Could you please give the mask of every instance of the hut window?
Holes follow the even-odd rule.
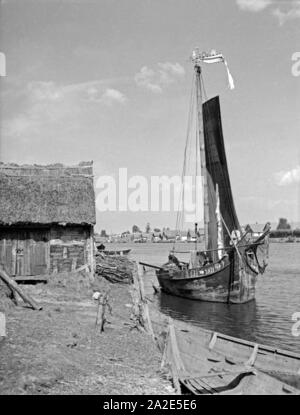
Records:
[[[63,250],[63,259],[66,259],[68,255],[67,254],[67,247],[64,247]]]

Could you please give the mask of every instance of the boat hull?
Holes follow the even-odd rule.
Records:
[[[283,350],[218,333],[191,326],[184,323],[176,322],[176,327],[170,319],[168,334],[165,345],[164,358],[163,362],[168,364],[177,377],[181,385],[185,387],[194,394],[240,394],[244,395],[255,394],[300,394],[300,355],[287,350]]]
[[[217,270],[212,266],[203,276],[203,268],[194,269],[185,271],[180,270],[171,272],[173,271],[163,269],[159,270],[156,274],[160,285],[163,291],[169,294],[194,300],[202,301],[228,303],[239,304],[246,303],[255,299],[255,289],[257,278],[257,273],[253,272],[250,268],[248,269],[237,266],[237,269],[233,270],[230,263],[226,263]]]
[[[116,255],[128,255],[130,253],[131,249],[126,249],[124,250],[114,250],[116,251],[105,250],[103,251],[105,255],[115,256]]]

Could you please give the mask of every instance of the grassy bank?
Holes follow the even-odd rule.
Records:
[[[27,285],[22,287],[43,306],[43,310],[35,311],[23,306],[6,306],[7,338],[0,343],[0,394],[167,394],[174,393],[171,385],[160,372],[161,355],[150,336],[136,329],[130,317],[132,301],[128,285],[111,284],[100,278],[92,285],[84,274],[80,276],[69,274],[53,278],[49,284]],[[95,325],[97,309],[97,303],[91,298],[95,289],[110,290],[109,299],[113,314],[108,316],[108,321],[102,334]]]

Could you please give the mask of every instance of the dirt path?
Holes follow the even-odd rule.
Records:
[[[149,336],[131,328],[131,297],[127,285],[111,285],[110,301],[113,312],[112,316],[108,316],[109,322],[105,327],[104,334],[95,329],[95,323],[97,307],[92,297],[92,288],[79,287],[77,283],[75,288],[66,284],[25,286],[26,291],[44,306],[42,311],[36,311],[23,307],[11,307],[6,311],[7,329],[7,338],[0,343],[0,394],[171,394],[173,390],[168,380],[164,379],[160,371],[161,354]]]

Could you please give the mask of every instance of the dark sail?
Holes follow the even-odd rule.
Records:
[[[230,233],[234,230],[239,230],[239,224],[234,205],[231,188],[227,164],[223,137],[219,97],[217,96],[204,103],[203,108],[204,136],[207,176],[208,198],[209,209],[208,238],[208,249],[217,249],[217,232],[216,209],[216,185],[218,183],[220,204],[220,211],[224,221]],[[223,224],[224,245],[229,246],[230,242],[230,238],[226,229]]]

